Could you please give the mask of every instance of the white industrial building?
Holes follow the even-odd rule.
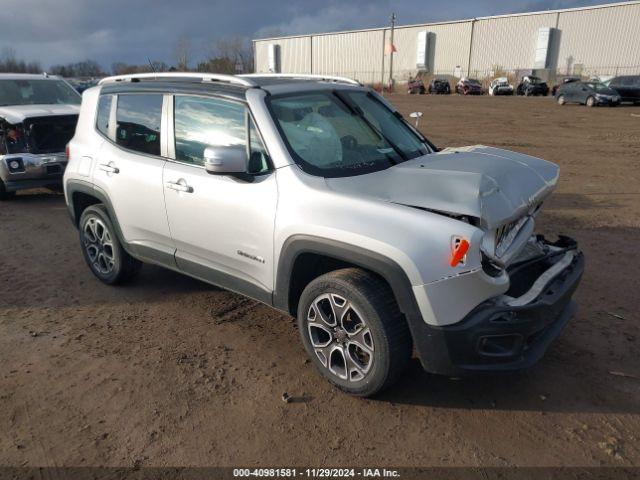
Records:
[[[551,78],[556,74],[608,75],[640,74],[640,1],[626,2],[587,7],[475,18],[465,20],[402,26],[396,26],[394,32],[393,76],[395,81],[404,81],[420,71],[432,74],[486,78],[505,73],[534,72]],[[389,80],[389,64],[390,56],[387,52],[391,34],[390,27],[371,29],[291,36],[254,40],[255,72],[332,74],[351,77],[366,83],[376,83]]]

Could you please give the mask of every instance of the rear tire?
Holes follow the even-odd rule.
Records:
[[[6,190],[6,186],[2,180],[0,180],[0,201],[4,201],[12,199],[15,195],[16,192],[13,191],[9,192]]]
[[[589,96],[586,100],[586,103],[585,103],[587,107],[594,107],[595,105],[595,99],[593,96]]]
[[[121,245],[115,230],[104,206],[98,204],[87,207],[82,213],[79,223],[79,236],[83,255],[87,264],[95,276],[104,283],[112,285],[124,283],[134,277],[141,268],[142,263],[128,254]]]
[[[297,322],[304,347],[317,370],[332,384],[349,394],[365,397],[371,396],[390,386],[399,378],[411,357],[412,349],[411,337],[407,324],[398,307],[390,287],[378,276],[357,268],[347,268],[325,274],[311,281],[302,293],[298,307]]]

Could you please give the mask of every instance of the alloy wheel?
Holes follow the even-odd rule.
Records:
[[[307,315],[307,326],[310,342],[315,353],[324,368],[342,380],[353,382],[362,381],[371,370],[374,359],[374,346],[373,339],[370,329],[361,313],[346,299],[339,295],[330,293],[320,295],[314,299],[309,308]]]
[[[113,241],[111,234],[105,224],[101,219],[91,216],[85,223],[83,229],[83,241],[84,247],[93,268],[102,275],[107,275],[111,273],[115,266]]]

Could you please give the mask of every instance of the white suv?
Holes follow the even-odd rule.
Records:
[[[552,243],[534,234],[534,216],[559,179],[557,165],[527,155],[481,146],[438,150],[379,95],[353,81],[335,77],[272,75],[233,76],[186,74],[149,74],[107,78],[84,93],[77,131],[69,146],[69,163],[65,175],[65,194],[72,220],[79,229],[83,256],[94,274],[108,285],[129,280],[144,262],[157,264],[249,296],[296,317],[304,346],[320,373],[339,388],[359,396],[373,395],[396,380],[415,350],[426,371],[455,376],[470,372],[520,369],[536,363],[576,309],[571,297],[582,275],[585,262],[574,241],[564,236]]]
[[[66,164],[65,147],[74,134],[80,105],[81,97],[64,79],[55,76],[31,74],[0,74],[0,200],[10,199],[19,190],[44,187],[60,190],[64,168]]]

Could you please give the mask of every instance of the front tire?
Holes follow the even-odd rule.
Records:
[[[142,264],[127,253],[121,245],[111,221],[104,206],[99,204],[87,207],[81,215],[79,223],[79,234],[82,251],[86,262],[94,275],[104,283],[112,285],[126,282],[137,274]]]
[[[559,95],[557,99],[557,103],[562,106],[566,104],[566,100],[564,95]]]
[[[586,100],[586,106],[589,107],[594,107],[595,105],[595,99],[593,96],[589,96]]]
[[[357,268],[346,268],[320,276],[307,285],[301,296],[298,308],[297,322],[305,349],[315,367],[329,382],[349,394],[365,397],[371,396],[390,386],[398,379],[411,357],[412,347],[410,332],[389,287],[380,277]]]

